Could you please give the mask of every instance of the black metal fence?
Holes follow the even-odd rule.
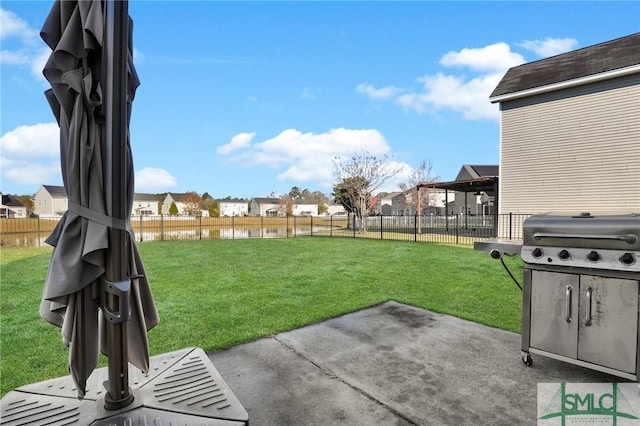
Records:
[[[453,216],[370,216],[361,220],[353,216],[261,217],[218,217],[137,216],[130,219],[137,241],[268,238],[282,238],[308,236],[317,237],[340,237],[454,244],[471,244],[475,241],[498,237],[503,239],[522,240],[522,225],[528,214],[505,214],[498,217],[498,226],[494,227],[494,216],[451,215]],[[45,240],[51,233],[60,219],[42,218],[24,219],[0,219],[0,247],[31,247],[45,245]]]

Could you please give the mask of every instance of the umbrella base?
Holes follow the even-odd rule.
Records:
[[[23,386],[5,395],[0,402],[0,417],[3,425],[34,424],[66,425],[71,424],[105,426],[149,424],[160,425],[210,425],[215,426],[248,425],[248,414],[224,381],[202,349],[189,348],[177,351],[150,357],[150,368],[147,376],[132,366],[129,367],[133,404],[118,410],[108,410],[104,409],[106,392],[102,383],[108,379],[107,368],[96,369],[87,381],[87,393],[83,400],[77,399],[77,393],[71,376],[59,378]]]

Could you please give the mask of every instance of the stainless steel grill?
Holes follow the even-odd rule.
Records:
[[[524,264],[522,338],[522,359],[529,366],[532,362],[531,354],[539,354],[633,380],[638,380],[640,361],[639,341],[640,241],[640,215],[594,216],[584,213],[576,216],[561,216],[539,215],[528,218],[523,225],[523,243],[521,254]]]

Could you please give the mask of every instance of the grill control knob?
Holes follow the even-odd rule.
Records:
[[[566,260],[570,258],[571,257],[569,252],[566,250],[564,249],[559,252],[558,253],[558,257],[563,260]]]
[[[633,254],[631,253],[624,253],[619,259],[619,261],[623,264],[627,265],[631,265],[635,263],[635,258]]]
[[[587,255],[587,259],[592,262],[597,262],[601,260],[601,255],[596,251],[592,251]]]
[[[534,258],[538,258],[542,257],[543,253],[542,249],[538,248],[536,248],[532,251],[532,255]]]

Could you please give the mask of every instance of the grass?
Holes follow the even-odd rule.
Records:
[[[142,243],[139,247],[150,280],[161,323],[149,333],[151,354],[157,354],[193,346],[213,351],[296,328],[390,300],[396,301],[451,315],[514,332],[520,332],[521,295],[500,264],[484,253],[465,247],[391,241],[317,238],[289,238],[284,239],[183,241]],[[67,374],[67,352],[61,341],[60,330],[39,319],[38,310],[51,250],[45,248],[5,249],[1,251],[0,321],[1,395],[19,386]],[[515,277],[522,276],[521,261],[511,261]]]

